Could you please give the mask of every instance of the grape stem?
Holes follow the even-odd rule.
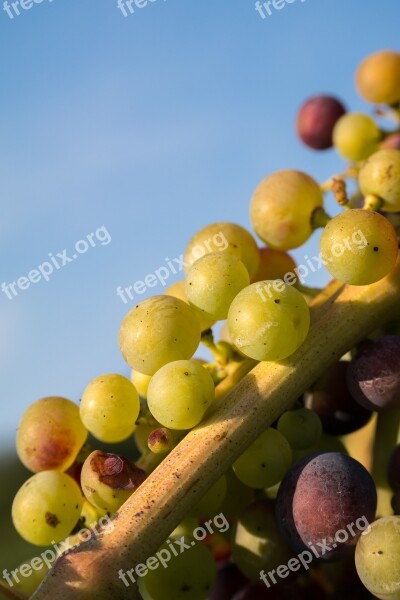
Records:
[[[31,600],[47,600],[52,597],[61,600],[106,600],[141,599],[135,585],[125,586],[120,575],[145,562],[148,557],[154,556],[158,549],[201,496],[213,485],[251,443],[304,393],[326,369],[375,329],[400,315],[400,258],[396,267],[389,276],[377,283],[363,287],[345,286],[333,281],[313,302],[312,322],[309,334],[302,346],[290,357],[280,362],[264,362],[257,365],[226,394],[222,394],[213,411],[202,424],[190,431],[180,444],[172,451],[121,508],[112,521],[114,528],[82,544],[59,558],[42,584],[33,596]],[[252,366],[247,361],[243,361],[242,368]],[[228,386],[225,379],[220,386]]]
[[[323,207],[317,207],[313,212],[311,216],[311,226],[313,230],[324,227],[328,224],[331,219],[331,218],[328,214]]]

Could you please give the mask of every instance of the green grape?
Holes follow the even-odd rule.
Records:
[[[312,410],[304,408],[285,412],[280,418],[278,422],[277,428],[285,437],[293,448],[297,450],[302,450],[310,448],[319,442],[323,430],[321,420],[317,414]]]
[[[275,361],[283,360],[295,352],[305,339],[308,333],[310,322],[310,315],[307,303],[301,293],[294,288],[280,280],[272,281],[257,282],[247,287],[238,294],[232,303],[228,315],[228,325],[233,344],[245,355],[260,361],[268,360]]]
[[[153,377],[150,383],[148,393],[148,406],[153,416],[166,428],[179,430],[191,429],[196,426],[202,419],[206,411],[215,398],[215,390],[212,378],[208,371],[195,360],[180,360],[168,364],[161,368]]]
[[[154,557],[162,556],[164,564],[153,565],[153,570],[149,570],[139,582],[139,588],[144,598],[155,600],[206,600],[216,579],[216,566],[211,554],[206,546],[188,537],[181,539],[189,547],[182,551],[182,547],[174,543],[174,539],[168,540]],[[174,550],[178,555],[174,556]]]
[[[365,162],[360,171],[359,176],[359,183],[361,191],[365,195],[378,195],[384,202],[382,209],[389,212],[395,212],[400,211],[400,151],[393,149],[384,149],[375,153]]]
[[[178,298],[189,304],[189,300],[185,291],[185,282],[186,281],[182,280],[177,282],[172,285],[166,290],[165,294]],[[196,313],[200,321],[201,331],[205,331],[211,328],[215,321],[214,319],[202,310],[192,305],[192,308]]]
[[[115,443],[125,440],[133,433],[140,410],[140,402],[138,392],[129,379],[117,374],[104,374],[91,381],[83,393],[80,408],[80,413],[82,421],[89,431],[98,439],[104,442]]]
[[[400,600],[400,516],[388,516],[379,519],[372,524],[360,537],[356,547],[355,560],[357,572],[364,586],[377,598],[384,600]]]
[[[204,311],[216,320],[226,319],[230,304],[237,294],[245,287],[249,285],[250,280],[247,270],[242,262],[229,254],[221,253],[211,253],[196,261],[188,272],[185,289],[189,302],[199,309]]]
[[[18,583],[12,578],[13,585],[12,589],[16,589],[29,597],[34,594],[48,572],[50,570],[44,562],[36,557],[23,563],[17,568],[18,574],[16,574],[18,578]],[[39,568],[34,569],[32,566],[32,561],[37,565],[38,559],[40,562]],[[24,572],[28,573],[25,576],[21,576]]]
[[[150,375],[146,375],[137,371],[132,370],[131,375],[131,380],[137,391],[140,397],[147,400],[147,393],[149,382],[150,384],[151,377]]]
[[[227,491],[227,481],[225,476],[222,476],[204,495],[201,499],[191,510],[191,514],[194,514],[201,518],[208,518],[215,515],[223,502]]]
[[[362,209],[354,209],[345,211],[334,218],[327,224],[321,236],[320,247],[325,266],[331,275],[340,281],[353,285],[367,285],[378,281],[390,273],[394,266],[398,255],[398,244],[396,232],[390,222],[383,216],[373,211]]]
[[[273,428],[269,428],[258,437],[236,461],[233,466],[234,471],[239,480],[244,484],[253,488],[258,489],[270,487],[281,481],[284,476],[292,464],[292,451],[288,441],[280,432]]]
[[[361,96],[368,101],[375,104],[397,104],[400,100],[400,53],[392,51],[379,51],[367,57],[363,62],[358,69],[356,76],[356,85]]]
[[[255,493],[254,489],[244,485],[235,475],[233,469],[229,469],[225,475],[227,486],[225,497],[219,510],[229,519],[236,519],[247,506],[253,502]]]
[[[82,508],[82,495],[78,484],[68,475],[55,471],[43,471],[34,475],[24,483],[15,496],[12,507],[12,517],[14,525],[20,535],[27,541],[35,545],[44,546],[59,542],[65,538],[72,530],[78,521]]]
[[[259,261],[259,254],[257,244],[253,237],[246,229],[239,225],[227,222],[218,222],[205,227],[196,234],[189,243],[185,252],[184,259],[186,273],[195,261],[210,253],[221,252],[237,257],[244,264],[249,273],[250,278],[254,275],[258,267]]]
[[[79,407],[70,400],[60,397],[47,397],[34,402],[25,412],[18,428],[16,446],[18,455],[23,464],[30,470],[34,472],[49,470],[65,471],[73,464],[80,450],[87,438],[88,433],[81,421],[79,414]]]
[[[267,572],[287,563],[293,554],[280,534],[275,515],[275,501],[270,499],[264,499],[255,502],[246,508],[240,516],[233,533],[232,554],[234,561],[241,572],[250,579],[254,581],[260,581],[260,571],[264,570]]]
[[[89,455],[83,466],[81,476],[81,484],[83,492],[90,503],[100,510],[111,513],[115,513],[122,505],[143,482],[146,478],[145,472],[136,466],[134,462],[127,458],[117,455],[96,450]]]
[[[125,317],[120,328],[119,340],[121,351],[127,363],[133,368],[144,374],[152,375],[164,365],[175,360],[191,358],[199,345],[201,334],[200,324],[197,316],[193,309],[180,299],[169,296],[155,296],[145,300],[133,308]]]
[[[283,251],[299,247],[307,241],[313,232],[312,223],[312,215],[316,208],[323,207],[323,193],[315,180],[305,173],[293,170],[282,170],[274,173],[265,178],[259,185],[255,191],[250,206],[250,216],[252,225],[258,236],[271,248]]]
[[[369,116],[362,113],[347,113],[338,120],[334,128],[333,135],[333,140],[335,148],[340,155],[347,160],[352,161],[360,161],[367,158],[378,149],[379,142],[381,141],[381,133],[375,121]]]

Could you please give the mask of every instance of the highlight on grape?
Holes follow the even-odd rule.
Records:
[[[341,241],[336,241],[331,247],[329,252],[321,252],[316,256],[312,256],[311,259],[307,256],[303,257],[308,266],[302,263],[297,266],[292,270],[284,274],[282,278],[267,282],[257,284],[257,292],[264,302],[267,300],[265,294],[272,298],[272,288],[277,292],[282,290],[283,282],[287,285],[294,286],[299,282],[304,283],[311,272],[314,273],[323,268],[333,261],[333,258],[341,258],[348,251],[352,252],[363,249],[368,245],[368,241],[360,229],[353,232],[351,236],[347,236]]]
[[[166,266],[161,266],[153,272],[146,275],[142,280],[138,280],[134,283],[124,287],[118,285],[116,293],[123,303],[127,304],[129,300],[133,301],[135,297],[134,293],[138,295],[143,295],[149,288],[153,288],[160,284],[165,288],[168,280],[171,276],[184,271],[186,263],[183,252],[180,256],[172,259],[165,258]],[[222,231],[218,231],[200,243],[196,244],[192,251],[195,258],[198,259],[202,257],[207,253],[219,251],[224,252],[227,248],[229,243]]]
[[[196,527],[191,533],[190,537],[184,535],[179,537],[170,537],[157,553],[146,560],[146,564],[140,563],[133,568],[125,572],[121,568],[118,572],[118,576],[127,588],[138,581],[134,576],[135,574],[137,578],[146,578],[150,571],[155,571],[161,564],[165,570],[170,566],[170,561],[196,546],[196,542],[202,542],[209,536],[217,532],[222,534],[229,530],[230,525],[223,512],[206,521],[200,526]],[[128,575],[130,582],[126,579]]]
[[[31,577],[35,571],[40,571],[44,569],[50,569],[55,560],[63,554],[67,555],[73,547],[78,547],[80,544],[100,535],[106,535],[114,529],[114,524],[107,513],[96,522],[92,523],[89,528],[85,527],[79,530],[74,536],[70,536],[58,543],[52,542],[52,549],[48,548],[37,557],[32,558],[29,562],[21,564],[18,568],[14,569],[9,573],[7,569],[3,569],[3,578],[11,588],[16,584],[20,584],[20,577],[27,578]]]
[[[371,526],[366,516],[362,516],[355,521],[347,525],[346,528],[340,529],[336,532],[332,541],[323,538],[320,542],[308,543],[312,551],[305,550],[289,560],[286,564],[282,564],[267,573],[263,570],[260,571],[260,580],[269,588],[273,585],[278,583],[275,574],[282,580],[289,576],[291,572],[299,571],[302,565],[308,571],[313,560],[322,558],[340,545],[348,542],[350,534],[354,539],[361,531],[362,535],[370,533]],[[359,532],[354,531],[355,526]],[[319,550],[315,547],[319,545]]]
[[[57,271],[61,269],[78,258],[82,255],[87,253],[89,249],[97,246],[96,241],[100,242],[100,246],[106,246],[113,240],[107,229],[104,225],[87,235],[82,239],[77,241],[74,246],[73,254],[69,255],[66,248],[56,254],[48,253],[49,261],[45,261],[36,268],[29,271],[28,275],[19,277],[16,281],[9,283],[2,282],[1,287],[1,291],[6,295],[9,300],[13,300],[19,294],[18,290],[23,291],[27,290],[31,284],[36,284],[43,280],[48,282],[53,274],[55,269]]]

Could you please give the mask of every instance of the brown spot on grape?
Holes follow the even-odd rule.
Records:
[[[55,528],[60,522],[60,521],[56,515],[49,512],[46,512],[45,515],[45,519],[47,524],[52,527]]]

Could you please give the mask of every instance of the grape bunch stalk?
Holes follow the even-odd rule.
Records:
[[[131,378],[116,373],[100,374],[83,389],[80,405],[59,396],[37,399],[23,415],[17,434],[17,451],[22,463],[33,473],[16,494],[12,509],[13,522],[21,537],[38,547],[69,541],[48,574],[45,568],[3,589],[6,597],[44,599],[238,600],[272,598],[365,598],[400,599],[400,52],[380,51],[366,58],[356,71],[356,85],[361,96],[373,105],[373,115],[349,112],[339,98],[316,95],[303,104],[296,119],[299,138],[310,148],[321,152],[333,147],[346,162],[341,172],[321,184],[305,172],[289,169],[267,175],[255,189],[250,204],[251,227],[265,246],[259,247],[253,234],[234,222],[215,222],[195,233],[184,253],[185,280],[174,283],[163,295],[151,297],[134,306],[123,320],[119,333],[120,352],[132,371]],[[334,279],[321,291],[306,286],[295,275],[297,266],[289,251],[302,246],[320,228],[320,263]],[[173,542],[180,539],[190,550],[171,556],[165,568],[150,562],[157,553],[170,553]],[[328,193],[336,198],[338,215],[331,217],[325,207]],[[118,455],[110,445],[129,440],[129,456]],[[230,527],[212,532],[210,524],[218,514]],[[213,357],[208,361],[193,357],[201,343]],[[312,557],[301,569],[293,566],[299,555]],[[196,530],[210,526],[204,540],[195,538]],[[107,445],[108,451],[96,447],[97,441]]]

